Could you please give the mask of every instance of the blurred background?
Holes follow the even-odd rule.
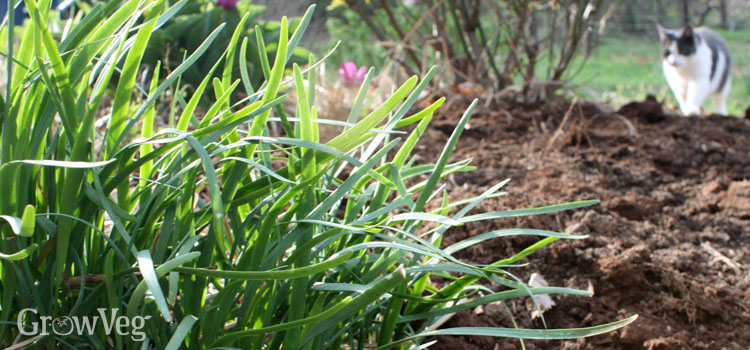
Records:
[[[540,101],[556,93],[618,107],[630,101],[653,95],[670,111],[676,111],[676,102],[663,77],[656,23],[674,29],[689,23],[694,26],[707,26],[719,32],[728,42],[733,59],[731,92],[728,104],[729,114],[742,117],[749,104],[746,99],[750,92],[750,1],[744,0],[451,0],[191,0],[177,16],[154,34],[143,61],[151,68],[159,59],[164,67],[175,67],[207,37],[211,29],[222,23],[229,25],[214,46],[226,46],[243,13],[252,14],[244,26],[251,41],[246,53],[246,62],[251,80],[259,84],[263,77],[254,30],[258,29],[266,39],[265,47],[272,61],[278,36],[279,18],[288,15],[294,28],[310,4],[317,4],[311,23],[289,63],[307,64],[310,52],[320,58],[327,55],[321,76],[322,101],[332,101],[326,111],[349,108],[363,76],[343,84],[338,70],[348,61],[353,72],[373,67],[373,105],[411,74],[424,75],[431,66],[438,66],[437,86],[459,92],[485,92],[488,96],[507,89],[520,93],[522,102]],[[213,49],[183,76],[185,87],[196,86],[223,52]],[[50,25],[61,33],[72,7],[91,8],[95,0],[54,0],[53,5],[60,13],[60,21]],[[27,16],[21,0],[15,12],[14,21],[20,25]],[[0,0],[0,11],[7,21],[7,2]],[[704,106],[710,112],[713,108],[708,100]],[[328,117],[337,119],[335,110]]]
[[[707,26],[718,31],[728,42],[733,58],[733,83],[728,112],[741,116],[748,105],[746,99],[750,91],[750,0],[681,0],[677,1],[651,0],[554,0],[550,1],[492,0],[326,0],[320,1],[310,28],[302,44],[321,56],[338,41],[340,45],[327,62],[330,71],[336,71],[343,62],[353,62],[360,66],[375,67],[377,72],[386,72],[391,77],[401,79],[406,75],[424,73],[431,65],[439,65],[442,76],[441,85],[453,86],[468,82],[500,90],[515,84],[533,99],[562,88],[564,93],[577,95],[588,100],[607,102],[616,107],[632,100],[640,100],[650,93],[671,109],[676,103],[663,77],[656,23],[673,29],[689,22],[694,26]],[[261,18],[276,19],[283,15],[301,15],[312,1],[296,0],[279,1],[262,0],[253,2],[267,7]]]

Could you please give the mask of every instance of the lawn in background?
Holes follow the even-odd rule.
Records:
[[[677,110],[677,102],[667,84],[662,69],[659,43],[655,29],[653,37],[642,37],[610,34],[602,39],[600,43],[581,68],[582,59],[578,58],[572,65],[571,73],[579,72],[570,78],[570,82],[575,86],[578,94],[587,99],[608,102],[616,108],[630,101],[644,99],[646,95],[652,94],[665,103],[665,107]],[[750,29],[741,31],[718,31],[728,43],[733,60],[732,75],[732,86],[728,103],[728,111],[731,115],[742,116],[746,108],[750,107],[750,44]],[[714,110],[708,100],[704,106],[709,112]]]

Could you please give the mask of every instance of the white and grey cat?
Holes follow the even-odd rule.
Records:
[[[727,115],[726,102],[731,83],[730,71],[731,67],[731,57],[726,43],[716,32],[704,27],[694,28],[687,26],[681,29],[667,29],[657,25],[661,41],[663,57],[663,69],[669,85],[676,97],[683,115],[700,115],[701,107],[706,98],[711,98],[718,114]]]

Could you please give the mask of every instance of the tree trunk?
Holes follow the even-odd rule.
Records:
[[[664,25],[665,23],[665,8],[662,0],[657,0],[656,2],[655,0],[655,5],[656,19],[658,24]]]
[[[721,25],[722,29],[729,29],[728,13],[727,2],[726,0],[721,0],[719,1],[719,5],[721,20]]]
[[[633,1],[627,1],[625,4],[625,15],[626,19],[625,24],[625,31],[631,33],[637,32],[638,28],[638,15]]]
[[[689,5],[689,0],[681,0],[681,12],[683,25],[686,26],[690,24]]]

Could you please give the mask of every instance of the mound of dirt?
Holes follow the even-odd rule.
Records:
[[[513,179],[505,188],[509,195],[485,201],[474,212],[485,212],[546,205],[586,199],[601,199],[601,205],[558,214],[480,222],[450,229],[444,241],[444,246],[471,236],[500,228],[527,227],[590,235],[586,240],[560,240],[528,257],[528,265],[511,271],[526,281],[534,271],[542,275],[551,285],[594,290],[594,297],[552,296],[557,305],[543,315],[549,328],[568,328],[592,326],[639,314],[638,321],[624,329],[592,338],[564,341],[526,341],[526,349],[749,349],[750,337],[750,120],[717,116],[685,118],[665,113],[655,99],[632,103],[615,112],[598,105],[557,100],[548,103],[528,105],[498,98],[486,104],[482,99],[459,142],[452,161],[472,157],[477,171],[456,174],[447,179],[454,200],[475,196],[505,178]],[[433,162],[472,98],[456,95],[436,115],[419,148],[422,162]],[[492,240],[462,251],[457,257],[476,263],[490,263],[510,256],[537,240],[531,236]],[[442,327],[481,326],[513,327],[511,317],[489,306],[457,314]],[[433,349],[520,349],[518,340],[480,337],[441,337]],[[531,319],[527,300],[515,300],[507,304],[521,328],[543,328],[541,319]],[[492,285],[493,290],[503,290],[500,285]]]

